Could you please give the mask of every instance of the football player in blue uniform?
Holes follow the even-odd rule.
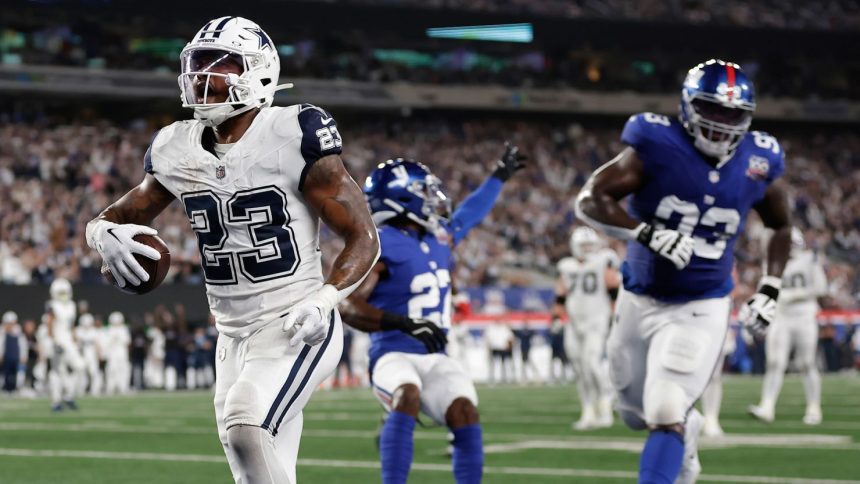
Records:
[[[592,175],[577,198],[577,213],[588,223],[628,242],[627,258],[622,265],[623,285],[608,346],[612,381],[618,396],[617,410],[626,424],[636,430],[650,430],[640,460],[639,483],[694,482],[701,468],[695,448],[702,416],[692,406],[702,393],[719,358],[728,327],[734,246],[750,209],[755,208],[765,225],[774,230],[767,252],[767,270],[756,293],[740,312],[741,323],[754,334],[762,334],[774,318],[781,276],[791,248],[790,214],[785,188],[778,179],[784,169],[784,154],[775,137],[749,129],[755,107],[754,86],[738,65],[714,59],[690,69],[682,87],[679,119],[647,112],[630,117],[621,136],[628,147]],[[619,202],[629,196],[626,211]]]
[[[454,435],[452,463],[456,483],[477,483],[481,481],[483,465],[482,435],[477,408],[477,394],[471,379],[458,362],[445,353],[446,335],[451,323],[452,248],[489,213],[506,180],[524,165],[516,147],[508,145],[492,176],[465,199],[449,219],[450,204],[437,179],[424,164],[399,158],[380,164],[366,179],[364,190],[379,233],[382,255],[366,279],[344,306],[344,321],[357,329],[371,333],[370,368],[373,390],[387,412],[379,440],[383,484],[406,483],[413,456],[413,430],[420,410],[439,425],[446,425]]]

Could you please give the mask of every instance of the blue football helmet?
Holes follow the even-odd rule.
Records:
[[[404,216],[433,232],[437,229],[441,220],[445,220],[450,213],[450,201],[441,188],[441,182],[424,164],[414,161],[401,158],[395,158],[379,164],[375,170],[365,179],[364,190],[374,222],[379,225],[399,216]]]
[[[721,158],[731,155],[740,143],[749,129],[755,107],[755,96],[753,84],[738,64],[712,59],[690,69],[682,86],[679,119],[694,140],[694,145],[706,155]]]

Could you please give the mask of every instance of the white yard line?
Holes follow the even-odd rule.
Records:
[[[0,448],[0,456],[50,458],[106,459],[121,460],[135,460],[181,462],[194,462],[226,464],[224,456],[184,454],[118,452],[60,450],[44,450]],[[485,474],[597,478],[620,479],[634,479],[638,476],[634,472],[580,469],[567,469],[536,467],[488,466],[484,468]],[[703,475],[698,480],[712,482],[806,484],[860,484],[860,481],[794,478],[763,476]],[[374,461],[335,460],[321,459],[299,459],[298,466],[377,469],[380,463]],[[413,463],[412,469],[418,471],[442,472],[451,473],[450,465],[442,464]]]

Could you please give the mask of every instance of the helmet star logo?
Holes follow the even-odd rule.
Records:
[[[260,27],[244,27],[245,30],[257,36],[259,41],[259,49],[263,49],[266,45],[273,49],[274,46],[271,40],[266,33],[259,28]]]

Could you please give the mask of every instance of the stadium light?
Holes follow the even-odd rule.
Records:
[[[445,27],[435,28],[428,28],[426,31],[428,37],[435,38],[446,38],[490,41],[507,42],[530,43],[533,39],[533,28],[531,23],[520,23],[518,24],[504,24],[477,26]]]

